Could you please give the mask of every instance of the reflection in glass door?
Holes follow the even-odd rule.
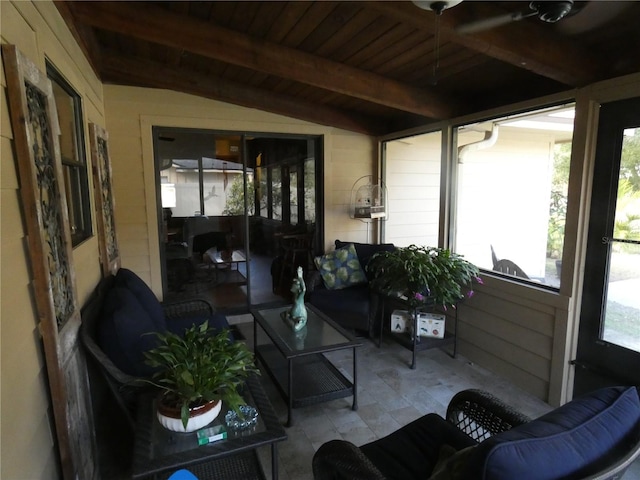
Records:
[[[319,204],[318,199],[321,165],[319,137],[295,136],[250,136],[239,133],[164,127],[155,127],[153,131],[156,162],[161,261],[165,299],[178,299],[188,296],[203,297],[224,313],[247,312],[249,304],[280,300],[273,282],[288,283],[286,270],[275,264],[282,253],[281,238],[290,233],[304,233],[312,237],[321,236],[321,230],[317,224]],[[310,241],[309,245],[320,245],[315,241]]]
[[[604,311],[602,339],[607,342],[640,352],[640,184],[638,180],[640,176],[640,126],[623,130],[620,171],[618,177],[617,197],[615,202],[614,225],[613,237],[609,239],[610,255],[606,300]]]
[[[577,366],[574,387],[574,396],[606,385],[625,384],[640,384],[640,370],[627,367],[640,364],[640,102],[638,98],[602,105],[600,114],[586,258],[583,295],[576,360],[572,362]]]
[[[246,136],[245,147],[248,168],[255,170],[255,212],[247,218],[249,222],[251,264],[262,265],[262,280],[256,285],[257,272],[252,274],[251,293],[252,305],[275,300],[290,300],[290,287],[297,266],[302,266],[305,271],[311,266],[309,261],[321,247],[322,230],[320,210],[322,203],[320,197],[322,177],[320,137],[294,136],[255,136]],[[289,245],[294,239],[301,242],[293,252]]]
[[[246,252],[247,237],[245,223],[245,184],[253,186],[253,169],[246,169],[242,156],[240,134],[220,134],[205,130],[155,127],[154,140],[162,216],[161,250],[164,260],[165,296],[201,296],[220,308],[246,308],[249,271]]]

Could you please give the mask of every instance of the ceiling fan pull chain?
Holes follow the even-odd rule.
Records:
[[[435,86],[438,82],[439,54],[440,44],[440,30],[439,21],[440,13],[436,12],[434,22],[435,22],[434,27],[435,46],[434,48],[435,58],[433,68],[431,85]]]

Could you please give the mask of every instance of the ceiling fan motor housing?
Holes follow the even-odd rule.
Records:
[[[441,1],[425,0],[416,0],[412,2],[420,8],[426,10],[430,10],[434,12],[439,15],[446,9],[450,8],[462,2],[462,0],[445,0]]]
[[[530,4],[530,8],[536,12],[539,19],[545,22],[554,23],[565,17],[571,10],[573,6],[573,0],[565,0],[561,1],[532,1]]]

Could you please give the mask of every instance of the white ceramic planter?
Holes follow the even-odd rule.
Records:
[[[186,428],[184,426],[180,417],[180,410],[166,407],[159,403],[157,410],[157,417],[161,425],[169,430],[183,433],[196,431],[204,427],[213,421],[217,417],[221,410],[222,404],[222,400],[216,400],[200,406],[191,409],[191,413]]]

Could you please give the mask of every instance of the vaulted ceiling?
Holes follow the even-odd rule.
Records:
[[[529,2],[466,0],[436,15],[433,10],[420,8],[413,2],[320,1],[262,2],[234,1],[110,2],[56,1],[56,5],[85,52],[96,73],[104,83],[170,89],[344,129],[378,135],[578,87],[640,70],[640,1],[573,2],[573,11],[555,24],[546,23],[533,16],[493,27],[484,21],[517,12],[531,12]],[[476,32],[464,33],[460,26],[470,27]]]

